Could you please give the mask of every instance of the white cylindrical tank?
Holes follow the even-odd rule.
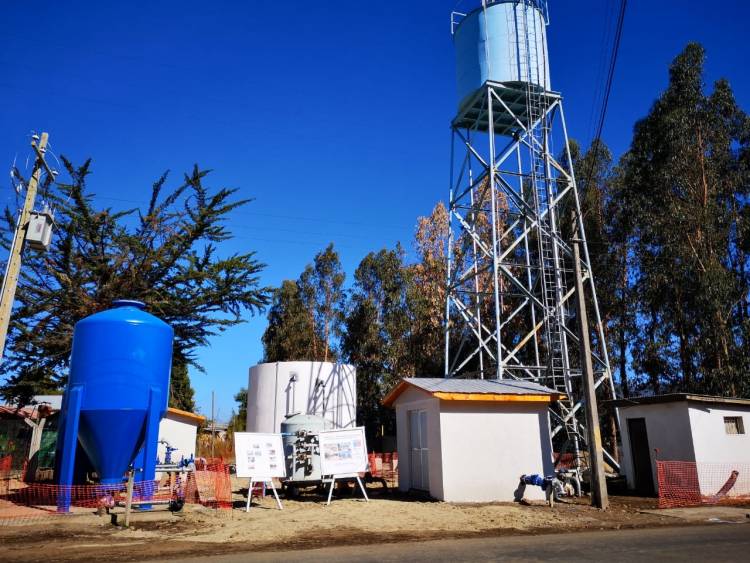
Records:
[[[456,70],[459,107],[487,81],[505,83],[534,84],[545,90],[550,90],[549,70],[544,9],[544,2],[540,0],[496,0],[487,2],[486,7],[480,6],[463,17],[453,33],[456,52]]]
[[[326,362],[294,361],[290,362],[264,363],[251,367],[249,371],[247,417],[247,432],[280,433],[281,424],[287,417],[297,414],[320,416],[332,424],[334,429],[356,427],[356,369],[352,365]]]

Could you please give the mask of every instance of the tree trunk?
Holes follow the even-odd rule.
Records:
[[[620,315],[620,325],[618,338],[619,342],[619,361],[620,381],[622,388],[624,397],[630,397],[629,384],[627,374],[627,338],[627,288],[628,284],[627,251],[627,245],[623,245],[622,257],[621,284],[621,293],[620,298],[621,302]]]

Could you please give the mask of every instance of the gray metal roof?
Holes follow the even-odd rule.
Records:
[[[529,381],[485,379],[430,378],[404,378],[404,381],[431,393],[437,392],[456,393],[477,393],[515,395],[559,394],[557,391]]]
[[[672,393],[670,394],[623,398],[607,401],[605,403],[612,404],[617,407],[622,408],[639,405],[660,404],[683,401],[694,402],[746,406],[750,407],[750,399],[742,398],[724,397],[683,393]]]

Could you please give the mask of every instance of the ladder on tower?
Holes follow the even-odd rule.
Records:
[[[520,40],[518,50],[520,78],[526,83],[526,121],[528,133],[530,168],[530,187],[533,193],[535,211],[539,226],[539,277],[542,303],[544,310],[545,328],[548,350],[547,374],[545,380],[546,385],[564,394],[566,398],[558,402],[560,423],[564,428],[567,439],[562,453],[573,453],[575,468],[580,467],[580,444],[583,440],[575,414],[566,341],[564,330],[566,313],[562,297],[567,293],[560,252],[557,242],[559,235],[554,206],[553,180],[548,173],[546,155],[548,149],[549,124],[547,119],[546,78],[546,70],[540,67],[539,42],[537,38],[537,20],[529,22],[529,13],[534,14],[525,0],[515,6],[521,13],[517,20],[517,29]]]

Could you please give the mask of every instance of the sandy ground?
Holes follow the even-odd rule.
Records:
[[[55,518],[19,526],[0,526],[0,543],[3,547],[1,560],[44,561],[48,562],[100,560],[127,561],[221,554],[236,551],[267,551],[310,548],[334,545],[383,543],[405,541],[564,532],[574,530],[597,530],[679,525],[680,521],[672,517],[641,511],[655,508],[655,500],[613,496],[611,510],[603,512],[590,508],[585,498],[570,504],[558,504],[553,510],[542,503],[523,505],[508,503],[460,505],[418,500],[373,489],[370,503],[348,496],[337,498],[327,507],[323,498],[311,495],[296,501],[284,501],[284,510],[278,511],[272,497],[265,498],[246,513],[240,488],[235,492],[235,509],[220,514],[202,507],[188,506],[178,516],[165,512],[137,515],[130,530],[113,526],[108,518],[91,515]]]

